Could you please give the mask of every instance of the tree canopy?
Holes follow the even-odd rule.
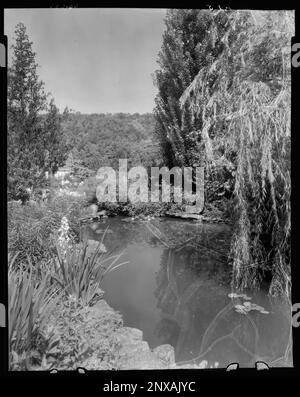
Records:
[[[156,101],[157,133],[164,149],[164,156],[172,163],[186,164],[199,162],[206,166],[206,181],[223,181],[232,186],[232,194],[234,230],[230,257],[234,269],[233,286],[240,288],[259,285],[267,273],[271,279],[270,290],[271,294],[284,293],[289,296],[290,290],[290,76],[290,40],[293,34],[293,16],[291,12],[281,11],[264,12],[220,10],[173,10],[168,12],[162,52],[159,56],[161,70],[156,74],[159,91]],[[194,23],[198,28],[198,36],[195,42]],[[190,150],[189,141],[196,150]],[[192,49],[187,48],[192,41]]]

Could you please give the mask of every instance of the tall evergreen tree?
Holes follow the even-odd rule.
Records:
[[[26,28],[23,23],[19,23],[15,30],[15,42],[12,46],[13,53],[11,66],[8,72],[8,151],[7,155],[8,165],[8,199],[26,199],[26,188],[43,186],[45,171],[55,163],[59,145],[59,119],[57,109],[52,101],[46,118],[44,113],[48,111],[47,95],[44,89],[44,84],[38,76],[38,65],[36,61],[36,54],[26,32]]]
[[[191,83],[201,68],[209,64],[214,57],[222,50],[223,44],[217,38],[226,27],[225,21],[220,16],[218,24],[215,23],[210,10],[190,10],[168,10],[165,21],[166,27],[163,37],[163,43],[158,60],[160,68],[155,75],[155,82],[158,88],[158,93],[156,100],[155,114],[157,119],[156,132],[162,148],[165,161],[169,167],[174,165],[187,166],[203,163],[201,134],[197,133],[202,127],[201,117],[194,117],[188,106],[180,107],[180,98],[185,90]]]
[[[53,99],[51,99],[48,112],[44,120],[43,125],[43,136],[44,140],[43,144],[44,148],[44,161],[43,168],[53,174],[57,171],[59,167],[65,163],[69,151],[69,147],[64,136],[62,127],[62,123],[68,116],[68,111],[66,108],[62,115],[61,113],[60,115],[59,110],[56,106]]]

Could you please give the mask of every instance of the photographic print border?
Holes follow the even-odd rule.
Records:
[[[1,190],[1,222],[2,226],[1,243],[0,292],[0,366],[1,378],[5,378],[12,387],[17,386],[17,379],[25,377],[29,380],[42,379],[48,384],[54,385],[57,379],[65,378],[72,382],[72,387],[76,388],[79,382],[83,384],[88,388],[95,386],[97,391],[101,391],[106,383],[112,382],[121,383],[135,382],[146,389],[147,382],[171,382],[181,380],[185,382],[197,382],[192,387],[198,390],[202,378],[212,379],[219,378],[254,377],[261,378],[294,377],[298,376],[300,367],[299,348],[300,321],[293,326],[293,368],[272,368],[259,370],[255,368],[240,368],[230,371],[223,369],[212,369],[198,370],[194,369],[164,370],[160,371],[156,370],[104,371],[86,371],[80,368],[76,371],[40,372],[8,372],[8,316],[7,307],[8,297],[7,274],[7,224],[6,187],[7,183],[6,176],[7,166],[6,162],[7,130],[7,38],[4,34],[4,8],[16,8],[91,7],[169,8],[202,8],[200,4],[194,4],[159,1],[159,5],[143,3],[143,7],[137,3],[123,2],[73,2],[44,2],[30,1],[24,5],[19,1],[5,2],[0,12],[0,48],[1,62],[0,66],[1,80],[1,121],[2,125],[1,144],[1,180],[3,188]],[[300,49],[299,22],[299,9],[285,1],[282,5],[282,9],[295,10],[295,34],[291,43],[294,59],[291,70],[292,76],[292,117],[291,128],[292,150],[291,156],[292,164],[292,182],[294,182],[292,191],[292,293],[293,315],[300,318],[300,293],[297,287],[300,277],[296,246],[295,228],[298,211],[295,186],[296,180],[296,167],[297,155],[296,151],[297,123],[297,102],[299,95],[297,91],[300,80]],[[273,9],[272,4],[266,5],[262,2],[244,2],[243,4],[234,2],[217,2],[210,1],[209,6],[236,9]],[[274,5],[274,9],[278,9],[278,5]]]

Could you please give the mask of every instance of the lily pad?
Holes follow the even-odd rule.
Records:
[[[235,298],[243,298],[245,300],[251,300],[252,298],[247,296],[246,294],[240,294],[234,293],[230,293],[229,295],[228,293],[228,297],[232,299]]]
[[[265,310],[261,310],[260,313],[267,314],[271,313],[270,312]]]
[[[248,310],[247,309],[245,306],[241,305],[235,305],[234,308],[235,306],[235,311],[242,314],[246,314]]]
[[[263,308],[263,307],[251,302],[246,301],[242,303],[244,304],[238,304],[234,306],[236,312],[243,314],[245,314],[249,312],[254,310],[258,311],[263,314],[269,314],[269,312]]]

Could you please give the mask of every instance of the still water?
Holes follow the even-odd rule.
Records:
[[[224,225],[211,225],[167,218],[153,219],[147,221],[124,219],[118,217],[106,219],[91,228],[87,227],[84,234],[90,239],[101,240],[103,232],[108,227],[104,241],[107,251],[116,253],[123,252],[122,260],[128,262],[105,276],[102,285],[106,301],[123,315],[124,325],[141,329],[145,339],[152,348],[162,344],[170,344],[174,347],[176,362],[181,364],[196,363],[206,360],[209,367],[216,365],[225,367],[234,361],[245,367],[253,367],[256,361],[262,360],[272,366],[292,366],[291,347],[291,308],[283,299],[270,298],[265,291],[245,291],[245,297],[235,297],[231,295],[230,283],[231,269],[226,260],[230,242],[230,229]],[[251,310],[245,313],[238,308],[246,302],[260,306],[260,310]]]

